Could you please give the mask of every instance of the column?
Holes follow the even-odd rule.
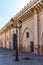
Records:
[[[39,49],[39,34],[38,29],[39,31],[38,26],[38,15],[36,9],[34,12],[34,52],[37,53],[38,53]]]

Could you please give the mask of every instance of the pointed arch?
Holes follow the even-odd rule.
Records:
[[[27,48],[30,49],[30,42],[33,41],[33,33],[30,28],[26,27],[24,31],[23,30],[22,38],[22,42],[23,48],[24,46],[27,50]],[[26,36],[27,32],[29,33],[29,37]]]
[[[24,31],[23,30],[22,38],[23,40],[23,36],[25,32],[27,29],[31,32],[31,33],[33,37],[33,33],[30,28],[26,27]]]

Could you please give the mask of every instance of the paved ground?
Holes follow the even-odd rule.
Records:
[[[42,56],[40,55],[36,55],[28,52],[27,54],[27,52],[23,52],[19,51],[19,61],[15,61],[15,50],[11,50],[0,48],[0,65],[43,65],[43,54]]]

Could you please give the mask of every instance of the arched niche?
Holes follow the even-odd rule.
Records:
[[[23,30],[22,38],[22,42],[24,48],[25,46],[25,49],[30,49],[30,42],[33,41],[33,33],[30,28],[26,27],[28,28],[25,28],[24,32]]]

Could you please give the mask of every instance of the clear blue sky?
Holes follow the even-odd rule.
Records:
[[[0,0],[0,30],[11,18],[12,17],[16,14],[17,14],[19,10],[21,10],[24,6],[24,4],[25,6],[27,2],[28,4],[29,0]]]

